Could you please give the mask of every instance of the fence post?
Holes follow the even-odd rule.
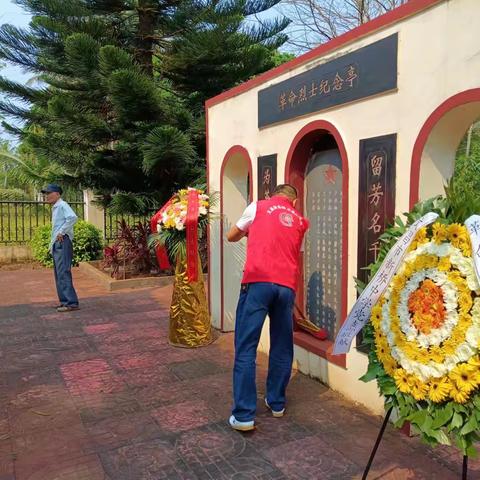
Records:
[[[104,213],[102,208],[92,202],[96,199],[94,193],[90,190],[84,190],[83,194],[85,206],[84,212],[84,219],[95,226],[100,229],[104,236],[105,228]]]

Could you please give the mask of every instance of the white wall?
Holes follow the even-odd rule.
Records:
[[[283,182],[286,155],[294,137],[303,126],[314,120],[327,120],[337,128],[344,141],[349,161],[348,304],[350,309],[356,298],[353,277],[357,272],[358,162],[359,143],[361,139],[394,133],[398,133],[397,154],[396,210],[398,214],[409,210],[409,184],[411,155],[415,141],[422,126],[431,113],[445,100],[459,92],[480,86],[480,56],[478,52],[478,19],[480,15],[480,2],[476,0],[449,0],[339,49],[321,58],[293,70],[248,91],[209,108],[209,146],[210,188],[220,190],[220,168],[224,155],[232,145],[241,145],[248,150],[253,162],[253,176],[254,198],[256,198],[256,158],[261,155],[278,153],[277,182]],[[260,130],[257,127],[257,95],[259,90],[289,78],[331,58],[377,41],[396,32],[399,32],[398,79],[398,91],[312,114]],[[353,349],[347,357],[347,369],[342,369],[296,347],[296,354],[301,370],[325,381],[336,390],[376,411],[381,411],[381,404],[374,382],[366,385],[357,379],[366,371],[367,358]],[[212,245],[212,304],[219,304],[219,286],[218,272],[220,250]],[[437,172],[450,173],[448,165],[443,162],[436,166]],[[432,173],[422,169],[422,175],[428,176]],[[219,309],[215,306],[211,311],[218,315]],[[427,152],[433,151],[428,145]]]
[[[226,240],[226,234],[241,216],[248,203],[248,182],[249,168],[248,161],[242,154],[237,153],[227,159],[223,177],[223,237],[223,292],[224,298],[223,331],[234,331],[236,306],[238,299],[246,253],[246,239],[242,239],[238,242],[231,243]]]

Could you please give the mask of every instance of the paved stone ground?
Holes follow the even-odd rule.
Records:
[[[225,479],[244,480],[323,479],[359,479],[382,420],[346,401],[314,380],[295,373],[290,386],[288,414],[282,419],[274,419],[265,410],[259,398],[258,428],[254,433],[243,434],[230,430],[226,423],[230,408],[231,384],[232,334],[223,335],[211,346],[196,350],[172,348],[166,342],[170,289],[148,289],[109,294],[78,272],[74,274],[83,309],[77,312],[59,315],[51,307],[55,302],[51,271],[22,269],[17,271],[0,271],[0,480],[128,480]],[[454,449],[431,450],[389,427],[368,479],[460,479],[461,458]],[[265,357],[259,360],[259,397],[263,394],[265,375]],[[480,478],[480,464],[472,464],[470,479]]]

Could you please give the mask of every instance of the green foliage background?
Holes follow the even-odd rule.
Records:
[[[77,266],[80,262],[96,260],[100,257],[103,247],[102,232],[93,225],[85,221],[81,220],[75,224],[74,229],[73,254],[73,265]],[[50,249],[51,225],[45,225],[37,228],[30,242],[33,257],[47,267],[53,267],[53,261]]]

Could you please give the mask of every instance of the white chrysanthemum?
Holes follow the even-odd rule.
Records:
[[[386,337],[391,349],[391,355],[400,365],[407,372],[420,378],[423,382],[427,382],[432,378],[440,378],[446,375],[460,363],[468,361],[477,352],[480,341],[480,298],[476,298],[474,302],[474,307],[472,310],[472,326],[468,329],[467,334],[469,338],[459,345],[453,355],[446,355],[443,363],[431,361],[425,364],[411,359],[398,347],[394,344],[394,337],[391,331],[390,324],[390,317],[389,312],[390,304],[387,300],[382,307],[382,320],[380,324],[381,329]]]
[[[397,313],[400,320],[400,327],[409,342],[417,342],[421,347],[426,348],[433,346],[437,346],[451,335],[453,329],[458,322],[457,303],[458,292],[456,286],[450,281],[449,281],[445,272],[441,272],[435,269],[425,269],[416,272],[412,275],[400,293],[400,300],[397,309]],[[408,301],[412,293],[416,291],[425,279],[431,279],[442,291],[446,313],[445,319],[443,324],[440,328],[433,329],[427,334],[419,332],[412,322],[412,317],[408,308]]]

